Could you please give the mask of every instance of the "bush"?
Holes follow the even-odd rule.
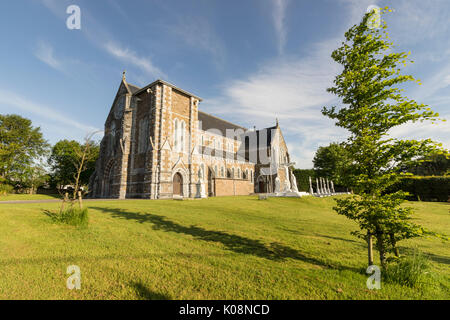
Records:
[[[56,221],[70,225],[76,226],[85,227],[88,225],[88,210],[87,208],[81,209],[77,207],[73,206],[71,206],[66,209],[65,209],[58,214],[53,214],[52,216]]]
[[[13,193],[14,189],[14,187],[8,184],[0,184],[0,195],[6,195],[12,193]]]
[[[415,176],[411,177],[406,177],[401,180],[397,183],[390,187],[387,191],[387,193],[395,192],[401,190],[411,194],[406,198],[412,201],[420,200],[425,201],[435,201],[446,202],[449,200],[450,188],[450,177],[446,176],[438,177],[418,177]]]
[[[386,271],[384,273],[384,278],[387,282],[396,283],[404,286],[413,287],[419,287],[426,283],[427,271],[429,267],[429,262],[425,256],[416,250],[412,256],[399,258],[389,264]]]
[[[310,177],[315,180],[315,171],[312,169],[294,169],[293,172],[294,176],[296,177],[298,190],[300,191],[309,192],[309,177]]]
[[[316,177],[319,177],[318,173],[313,169],[294,169],[293,172],[294,176],[296,177],[298,189],[300,191],[309,192],[310,190],[309,177],[313,178],[312,179],[312,185],[315,193],[317,188],[316,183]],[[349,190],[344,186],[334,183],[334,188],[336,192],[345,192]],[[325,178],[327,177],[322,177]]]

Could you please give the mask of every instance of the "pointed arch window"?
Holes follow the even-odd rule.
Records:
[[[185,146],[186,136],[185,132],[186,132],[185,122],[181,120],[175,119],[174,122],[174,150],[177,152],[184,152],[185,150]]]

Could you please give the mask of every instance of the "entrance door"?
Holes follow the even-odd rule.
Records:
[[[261,179],[259,182],[259,193],[264,193],[266,192],[265,187],[265,182]]]
[[[176,195],[183,196],[183,190],[182,186],[183,184],[182,177],[180,173],[176,173],[173,178],[173,195]]]

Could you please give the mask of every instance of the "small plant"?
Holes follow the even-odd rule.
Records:
[[[421,253],[417,249],[412,256],[398,258],[391,262],[384,273],[385,281],[395,283],[413,288],[422,286],[426,281],[427,276],[429,267],[429,262],[427,258]]]
[[[52,218],[56,221],[70,225],[75,226],[86,227],[88,224],[88,209],[86,208],[81,209],[74,206],[69,206],[68,208],[64,209],[58,214],[52,214]]]

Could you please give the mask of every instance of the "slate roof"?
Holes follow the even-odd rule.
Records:
[[[140,88],[138,87],[129,83],[127,83],[129,90],[130,88],[131,94],[134,94],[142,88]]]
[[[232,123],[214,116],[204,112],[200,111],[198,111],[198,120],[201,121],[201,129],[205,131],[209,130],[210,129],[214,129],[218,130],[223,134],[221,135],[226,136],[226,129],[230,129],[234,130],[239,129],[246,131],[247,131],[247,129],[241,126]]]

